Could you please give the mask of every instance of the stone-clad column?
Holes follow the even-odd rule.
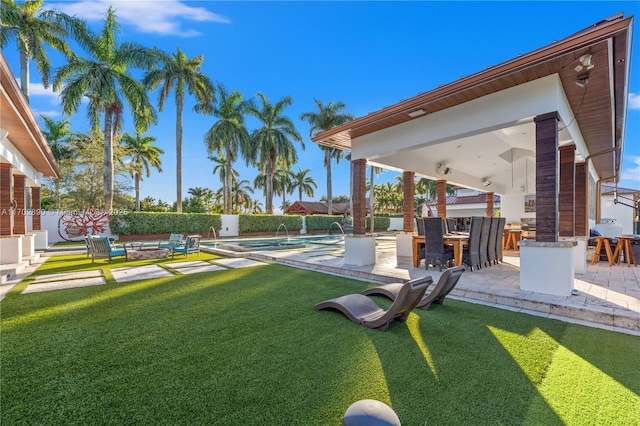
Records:
[[[415,211],[414,206],[414,195],[415,191],[414,184],[415,173],[411,171],[404,171],[403,174],[403,232],[413,232]]]
[[[12,170],[12,165],[5,163],[0,163],[0,236],[9,236],[13,235],[12,222],[11,195],[13,185]]]
[[[27,233],[26,220],[26,177],[23,175],[14,175],[14,197],[16,208],[14,212],[14,234],[23,235]]]
[[[31,187],[31,202],[33,211],[32,222],[32,228],[35,232],[35,230],[41,230],[41,188],[36,186]]]
[[[353,231],[354,235],[364,235],[366,232],[366,167],[367,163],[365,159],[352,160],[353,168],[353,210],[352,214],[353,220]]]
[[[559,197],[558,201],[559,217],[559,236],[571,237],[575,236],[575,189],[576,185],[575,178],[575,145],[567,145],[559,148]]]
[[[446,200],[447,196],[446,191],[446,186],[447,180],[437,180],[437,208],[439,217],[446,218]]]
[[[536,125],[536,242],[558,242],[558,196],[559,174],[558,147],[558,112],[552,112],[533,118]]]
[[[486,205],[487,203],[486,212],[486,216],[489,217],[493,217],[494,213],[494,193],[492,192],[487,192],[486,195]]]

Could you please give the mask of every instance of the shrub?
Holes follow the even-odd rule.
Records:
[[[314,231],[319,230],[328,231],[332,224],[336,222],[342,226],[343,215],[313,215],[311,216],[306,216],[306,225],[307,231]],[[332,228],[337,228],[334,224]]]
[[[217,231],[221,229],[221,214],[193,213],[155,212],[130,212],[126,214],[113,216],[110,222],[110,228],[112,233],[118,235],[136,235],[180,233],[206,233],[212,225]]]
[[[289,232],[294,231],[299,231],[302,227],[302,220],[300,215],[239,215],[239,230],[241,233],[258,232],[269,232],[273,233],[277,232],[279,227],[283,224]]]

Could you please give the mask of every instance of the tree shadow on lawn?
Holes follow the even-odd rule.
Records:
[[[239,424],[244,423],[281,424],[319,424],[338,423],[343,413],[342,405],[350,401],[350,388],[362,385],[356,381],[370,370],[359,361],[364,350],[376,354],[367,337],[346,327],[348,338],[329,323],[322,322],[316,327],[318,313],[312,306],[319,298],[355,287],[352,280],[332,277],[329,285],[326,275],[275,265],[251,268],[153,280],[157,285],[144,286],[140,281],[121,286],[140,289],[129,293],[127,298],[111,298],[72,312],[61,312],[45,321],[33,321],[4,335],[3,360],[8,367],[3,372],[3,385],[15,389],[15,397],[5,394],[2,404],[9,418],[60,424],[70,417],[88,422],[178,423],[188,419],[193,423]],[[100,289],[73,289],[65,292],[97,297],[109,290]],[[325,345],[315,339],[337,331],[340,341],[333,345]],[[336,368],[341,374],[334,376],[323,374]],[[8,304],[9,315],[14,306],[15,300]]]
[[[593,364],[636,393],[639,385],[636,374],[629,378],[629,365],[623,366],[613,363],[603,347],[594,344],[594,336],[621,337],[627,350],[629,344],[639,344],[636,337],[610,332],[448,299],[445,306],[435,306],[429,311],[415,310],[406,325],[396,324],[386,333],[372,334],[371,338],[380,356],[389,387],[393,404],[403,424],[517,424],[564,424],[567,413],[558,410],[558,402],[541,394],[540,385],[544,381],[558,346],[562,345]],[[597,406],[602,398],[595,394],[586,396],[588,402]],[[576,397],[584,400],[585,396],[576,391]],[[382,306],[387,300],[376,298]],[[608,409],[614,409],[616,404],[609,404]],[[625,359],[618,353],[614,358]],[[402,365],[398,365],[398,358],[402,359]]]

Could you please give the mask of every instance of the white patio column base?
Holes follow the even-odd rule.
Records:
[[[396,249],[398,257],[412,257],[413,255],[412,241],[413,237],[413,233],[402,232],[396,234]]]
[[[46,230],[39,230],[29,231],[35,235],[35,250],[44,250],[48,248],[49,247],[48,242],[48,230],[44,229]]]
[[[376,238],[372,235],[347,235],[345,238],[345,264],[359,266],[375,264],[376,259],[375,254]]]
[[[588,237],[584,236],[576,236],[572,237],[560,237],[560,241],[575,241],[578,243],[574,248],[574,273],[579,274],[585,274],[587,270],[587,263],[588,259],[587,252],[587,247]]]
[[[579,243],[575,241],[541,242],[526,240],[519,242],[520,252],[520,290],[564,296],[570,296],[574,286],[574,247]]]
[[[35,234],[24,234],[22,241],[22,252],[23,258],[29,258],[29,259],[33,257],[35,253]]]
[[[0,238],[0,264],[11,264],[18,263],[22,262],[23,254],[23,238],[22,234],[17,236],[13,236],[5,237]]]

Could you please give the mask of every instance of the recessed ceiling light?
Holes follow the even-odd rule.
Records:
[[[412,118],[415,117],[420,116],[425,114],[425,110],[421,109],[420,109],[413,111],[407,114]]]

